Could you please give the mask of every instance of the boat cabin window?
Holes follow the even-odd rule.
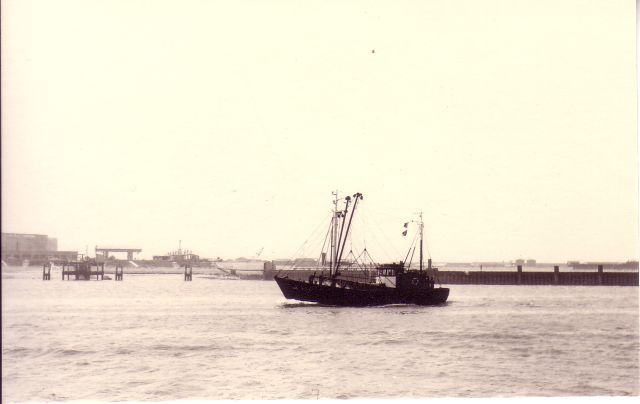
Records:
[[[377,267],[379,277],[380,276],[398,276],[396,275],[404,272],[404,266],[402,262],[401,262],[397,264],[396,263],[390,264],[383,264]]]

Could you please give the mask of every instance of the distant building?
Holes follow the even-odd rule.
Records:
[[[20,252],[37,251],[35,250],[44,251],[48,250],[57,251],[57,239],[50,239],[54,242],[50,243],[47,235],[33,234],[2,233],[2,252]],[[49,248],[51,244],[55,244],[55,248],[51,249]]]
[[[75,260],[77,257],[77,251],[58,251],[57,242],[57,238],[51,238],[46,235],[34,234],[8,233],[2,233],[1,241],[2,251],[2,260],[9,264],[22,264],[25,260],[32,264],[39,264],[51,261],[64,261]]]
[[[534,259],[527,259],[526,261],[526,265],[529,266],[536,266],[537,264],[536,260]]]
[[[49,251],[57,251],[58,249],[58,242],[57,238],[55,238],[47,237],[47,248],[45,248]]]

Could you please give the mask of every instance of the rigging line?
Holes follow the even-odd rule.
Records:
[[[312,256],[311,251],[316,252],[319,242],[312,245],[310,245],[308,249],[303,249],[297,257],[291,260],[290,269],[298,267],[307,267],[315,265],[317,266],[317,260],[313,259],[316,263],[309,265],[305,259],[306,258]]]
[[[320,248],[320,247],[323,242],[323,238],[319,237],[314,237],[313,239],[306,243],[301,252],[301,254],[305,256],[303,257],[315,256],[315,255]]]
[[[362,236],[364,247],[366,248],[367,243],[366,242],[366,230],[365,218],[363,214],[359,214],[358,218],[361,224],[362,232]],[[357,226],[355,225],[353,226],[357,228]]]
[[[374,266],[373,260],[371,258],[366,248],[365,248],[358,257],[358,259],[360,259],[362,263],[362,266],[367,270],[373,266]],[[370,264],[369,262],[369,265],[366,261],[366,258],[369,257]]]
[[[392,247],[394,251],[391,252],[393,252],[395,257],[401,256],[400,254],[394,245],[390,240],[388,236],[385,232],[381,230],[382,234],[386,241],[388,245]],[[377,222],[377,225],[380,229],[380,226]]]
[[[351,252],[353,256],[355,262],[360,269],[362,269],[363,265],[363,263],[359,260],[359,256],[356,256],[354,250],[352,248]],[[356,249],[355,251],[357,252],[360,250]]]
[[[401,216],[396,215],[398,214],[388,213],[388,211],[384,211],[373,209],[372,208],[371,212],[379,217],[384,216],[395,221],[404,222],[406,221],[406,213]]]
[[[324,251],[326,245],[329,238],[330,232],[332,228],[332,224],[331,222],[328,228],[327,233],[325,236],[325,238],[322,247],[320,251],[320,256],[318,262],[316,266],[322,265],[322,255]]]
[[[411,265],[412,261],[415,251],[415,245],[411,254],[411,255],[410,259],[409,264],[407,267],[408,270],[410,270]]]
[[[350,263],[346,269],[352,269],[350,268],[354,265],[351,265],[355,262],[357,265],[357,260],[355,259],[355,255],[354,255],[352,250],[351,249],[345,258],[345,262],[349,262],[349,258],[352,257],[353,257],[354,261]]]
[[[358,257],[359,258],[363,256],[366,252],[366,247],[360,254]]]
[[[416,246],[417,248],[419,237],[419,233],[417,230],[414,236],[414,238],[412,242],[412,244],[415,251]]]
[[[427,241],[426,237],[423,237],[429,258],[431,258],[431,255],[428,241]]]
[[[355,255],[352,249],[351,249],[348,255],[349,258],[349,256],[353,257],[353,261],[356,265],[358,268],[362,269],[362,267],[359,262],[357,257]]]
[[[361,251],[361,250],[366,248],[366,239],[360,240],[362,234],[362,236],[366,235],[366,230],[363,224],[357,221],[363,219],[359,218],[363,215],[359,213],[358,217],[353,223],[351,229],[349,233],[349,238],[350,246],[351,250]],[[360,242],[362,241],[362,245]]]
[[[415,248],[415,246],[418,232],[417,234],[417,231],[415,235],[414,233],[414,237],[412,242],[410,245],[406,255],[405,258],[404,262],[407,262],[407,259],[412,248]]]
[[[376,261],[372,258],[368,250],[366,248],[363,252],[363,253],[367,252],[366,253],[369,258],[369,259],[374,266],[376,265]]]
[[[350,232],[348,240],[349,240],[350,246],[351,251],[361,251],[362,249],[366,249],[366,244],[363,246],[361,246],[358,239],[359,233],[361,229],[358,225],[357,223],[354,223]]]
[[[384,245],[377,236],[373,236],[372,239],[376,244],[384,257],[387,257],[383,259],[386,260],[391,260],[394,255],[389,253],[389,252],[385,247]]]
[[[391,259],[391,257],[396,256],[396,257],[400,255],[395,250],[393,255],[388,252],[384,247],[385,243],[381,243],[377,236],[376,237],[376,232],[372,232],[372,236],[374,241],[378,244],[382,251],[387,257],[387,259]],[[372,222],[377,229],[383,236],[386,240],[386,245],[392,246],[387,237],[384,231],[382,231],[381,227],[372,215],[369,221]],[[363,210],[365,215],[370,215],[370,211],[369,206],[365,205]]]
[[[293,266],[293,262],[295,258],[304,247],[305,245],[313,235],[317,232],[320,227],[325,221],[326,219],[329,215],[325,215],[325,216],[318,226],[316,227],[302,244],[294,253],[294,254],[290,256],[290,261],[292,262],[291,267]]]
[[[429,247],[429,243],[427,242],[427,238],[428,237],[424,236],[424,228],[427,226],[424,226],[424,220],[423,222],[423,239],[427,252],[428,257],[431,258],[430,250]]]

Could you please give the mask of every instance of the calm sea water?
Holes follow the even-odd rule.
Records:
[[[51,281],[43,282],[38,268],[2,268],[2,402],[91,400],[95,401],[209,399],[267,399],[471,397],[639,395],[639,322],[638,287],[452,286],[449,304],[441,307],[392,306],[371,308],[333,308],[285,301],[274,281],[211,280],[195,274],[192,282],[183,282],[181,275],[125,275],[124,281],[62,281],[54,269]]]

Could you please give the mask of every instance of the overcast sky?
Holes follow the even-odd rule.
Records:
[[[638,179],[636,122],[635,7],[634,1],[578,0],[278,1],[23,1],[2,1],[2,231],[47,234],[58,239],[59,249],[84,251],[86,245],[142,247],[142,258],[184,246],[205,257],[254,257],[262,247],[261,259],[290,258],[330,212],[333,191],[365,194],[361,206],[383,247],[404,253],[408,238],[401,237],[402,223],[423,210],[429,249],[434,260],[510,260],[529,257],[542,261],[638,259]]]

